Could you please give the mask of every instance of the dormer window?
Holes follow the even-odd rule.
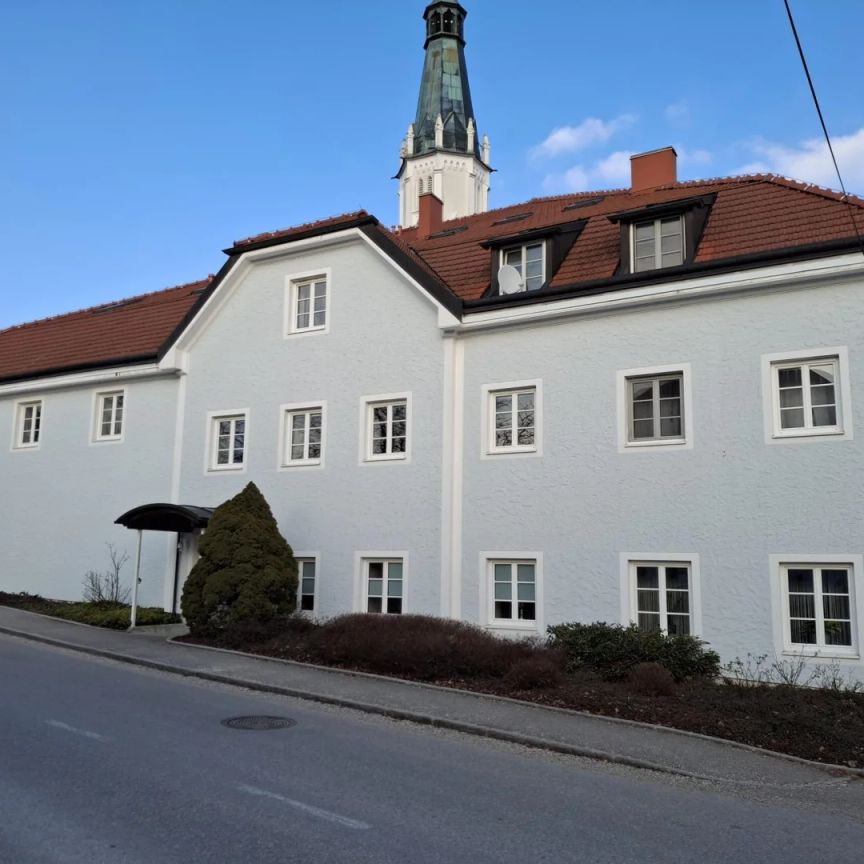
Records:
[[[682,215],[636,223],[631,226],[633,273],[681,265],[684,261],[684,221]]]
[[[621,259],[616,275],[643,274],[692,264],[696,260],[698,248],[716,196],[712,194],[691,198],[654,204],[608,216],[609,221],[620,225],[620,239]]]
[[[501,264],[513,266],[520,274],[526,291],[539,290],[545,282],[545,244],[541,242],[501,250]]]

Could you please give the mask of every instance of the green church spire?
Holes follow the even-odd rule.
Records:
[[[433,2],[423,12],[426,25],[425,60],[414,128],[413,150],[405,155],[420,155],[437,150],[443,150],[467,153],[480,157],[474,116],[464,52],[464,21],[468,12],[457,2]],[[444,129],[435,129],[439,116]]]

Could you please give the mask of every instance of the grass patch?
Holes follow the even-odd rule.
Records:
[[[130,623],[131,606],[125,604],[104,602],[100,603],[52,600],[24,593],[14,594],[0,592],[0,604],[23,610],[65,619],[89,625],[119,630],[126,630]],[[139,626],[181,623],[180,617],[158,608],[150,607],[138,607],[136,622]]]
[[[817,689],[787,686],[730,684],[711,676],[693,674],[680,680],[656,660],[640,660],[626,671],[611,678],[602,658],[592,666],[591,651],[579,649],[579,664],[573,664],[573,646],[554,648],[540,640],[513,640],[500,638],[470,624],[420,616],[347,615],[319,623],[297,616],[262,627],[250,626],[208,641],[184,636],[182,640],[275,657],[374,673],[505,696],[545,705],[658,724],[735,741],[822,762],[864,767],[864,694],[836,688]]]

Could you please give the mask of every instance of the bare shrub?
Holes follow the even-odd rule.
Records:
[[[562,659],[550,651],[547,656],[540,654],[518,660],[513,664],[503,678],[504,683],[509,689],[521,690],[547,689],[559,686],[564,678]]]
[[[83,597],[86,602],[109,605],[128,605],[130,594],[130,588],[121,582],[120,574],[123,567],[130,558],[126,551],[119,552],[114,544],[109,542],[107,546],[111,565],[109,570],[102,572],[91,570],[86,573],[83,580]]]
[[[674,677],[668,670],[658,663],[654,662],[638,663],[629,672],[629,683],[632,690],[637,693],[646,696],[660,696],[667,697],[675,694],[676,686]]]
[[[767,664],[767,654],[755,655],[748,653],[743,661],[739,656],[723,666],[721,670],[725,683],[732,686],[743,687],[754,687],[773,682],[771,672]]]

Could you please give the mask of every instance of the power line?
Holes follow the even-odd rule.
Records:
[[[812,97],[832,160],[849,216],[856,237],[861,247],[862,254],[864,254],[864,241],[858,229],[851,203],[843,181],[828,130],[809,69],[803,48],[794,19],[789,0],[784,0],[786,11]]]

